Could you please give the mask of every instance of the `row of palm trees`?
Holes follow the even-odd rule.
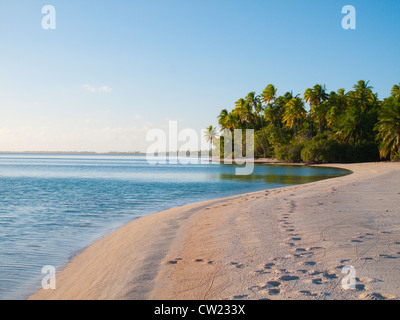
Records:
[[[369,82],[360,79],[354,86],[352,91],[346,92],[343,88],[329,93],[324,85],[317,84],[313,87],[306,89],[302,97],[291,92],[278,96],[276,87],[270,83],[259,96],[254,92],[250,92],[246,97],[238,100],[231,111],[223,109],[218,116],[218,123],[221,130],[248,129],[254,129],[258,145],[263,156],[270,156],[276,146],[288,143],[300,135],[312,139],[315,135],[328,134],[333,139],[351,145],[364,141],[375,141],[379,144],[380,156],[393,158],[400,156],[400,92],[399,85],[393,86],[390,97],[380,101],[377,94],[373,92]],[[207,130],[206,137],[209,141],[217,141],[217,129],[211,125]]]
[[[379,113],[378,122],[375,128],[378,132],[377,136],[380,141],[380,156],[383,158],[389,156],[391,159],[400,157],[400,85],[394,85],[391,91],[391,96],[383,101],[381,109]]]

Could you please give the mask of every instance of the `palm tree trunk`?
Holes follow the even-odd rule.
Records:
[[[260,117],[260,122],[261,128],[265,141],[268,142],[264,129],[263,122],[261,118]],[[266,151],[263,141],[261,141],[262,148],[264,153],[264,157],[266,158],[267,157],[266,152]]]
[[[263,142],[258,133],[257,132],[256,130],[255,133],[256,131],[256,135],[258,139],[263,150],[264,156],[265,158],[266,156],[266,152],[265,148],[263,144]]]

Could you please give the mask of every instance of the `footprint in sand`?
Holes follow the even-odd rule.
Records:
[[[300,293],[306,296],[317,296],[318,294],[314,292],[311,292],[307,290],[303,290],[298,292],[300,292]]]
[[[304,269],[300,269],[296,271],[303,274],[305,274],[309,271]]]
[[[278,287],[282,284],[278,281],[268,281],[266,285],[269,287]]]
[[[384,254],[380,254],[379,257],[387,259],[398,259],[398,257],[395,257],[391,255]]]
[[[359,291],[365,291],[366,288],[364,284],[356,284],[355,287],[356,290]]]
[[[166,262],[168,264],[172,264],[170,265],[176,264],[183,260],[182,258],[176,258],[175,260],[171,260]]]
[[[315,246],[317,247],[313,247],[307,248],[307,251],[313,251],[322,249],[322,247],[321,247]]]
[[[259,269],[261,270],[255,270],[254,273],[261,274],[267,274],[271,272],[265,270]]]
[[[291,238],[287,238],[286,241],[301,241],[301,238],[299,237],[289,237]]]
[[[320,274],[324,272],[317,270],[313,270],[308,273],[312,276],[320,275]]]
[[[269,289],[268,292],[269,295],[278,295],[280,293],[280,289]]]
[[[311,281],[313,284],[320,285],[322,284],[322,278],[314,278],[316,279],[312,279]]]
[[[248,297],[248,295],[236,295],[234,296],[233,297],[234,300],[244,299]]]
[[[244,268],[244,265],[237,262],[231,262],[230,264],[236,268],[240,269]]]
[[[373,293],[364,293],[360,295],[360,298],[366,300],[390,300],[395,299],[395,296],[384,294],[379,293],[375,292],[371,292]]]
[[[276,265],[273,263],[268,263],[264,265],[264,269],[270,270],[268,269],[270,269],[274,266]]]
[[[269,290],[267,291],[274,290],[278,290],[280,289],[276,289],[281,285],[281,282],[277,281],[269,281],[265,284],[261,285],[257,285],[250,287],[249,288],[250,291],[254,292],[258,292],[262,290]]]
[[[199,259],[194,259],[193,262],[198,263],[203,263],[203,262],[210,265],[214,263],[214,261],[212,260],[206,260],[198,258]]]
[[[338,278],[336,274],[328,272],[324,272],[323,274],[323,278],[324,277],[328,279],[336,279]]]
[[[285,281],[289,281],[298,280],[299,278],[298,276],[288,275],[284,275],[280,277],[279,280]]]
[[[308,256],[312,256],[315,254],[312,252],[306,250],[308,249],[302,248],[297,248],[293,251],[296,253],[291,254],[296,258],[302,258]]]
[[[248,288],[249,290],[253,292],[257,292],[261,290],[262,290],[263,287],[256,285],[254,286],[252,286]]]

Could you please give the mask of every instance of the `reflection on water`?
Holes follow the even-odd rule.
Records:
[[[247,176],[241,176],[229,174],[219,174],[219,179],[224,180],[230,180],[246,182],[263,182],[267,184],[277,184],[290,185],[301,184],[318,181],[324,179],[331,177],[337,177],[337,175],[331,176],[323,175],[319,176],[319,175],[312,176],[290,175],[275,175],[271,174],[261,175],[255,175],[255,174]]]
[[[229,173],[222,173],[218,174],[218,179],[229,181],[252,182],[271,184],[288,185],[302,184],[340,176],[348,174],[348,170],[324,167],[315,167],[280,165],[273,165],[255,164],[253,175],[237,175]]]

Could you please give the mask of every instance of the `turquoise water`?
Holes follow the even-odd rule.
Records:
[[[235,166],[205,162],[200,164],[182,165],[148,165],[145,156],[54,155],[0,154],[0,299],[23,299],[41,287],[42,267],[46,265],[53,265],[59,271],[72,256],[85,247],[124,224],[139,217],[176,206],[248,192],[308,182],[347,174],[347,171],[329,168],[302,167],[294,166],[256,165],[252,176],[235,176]]]

